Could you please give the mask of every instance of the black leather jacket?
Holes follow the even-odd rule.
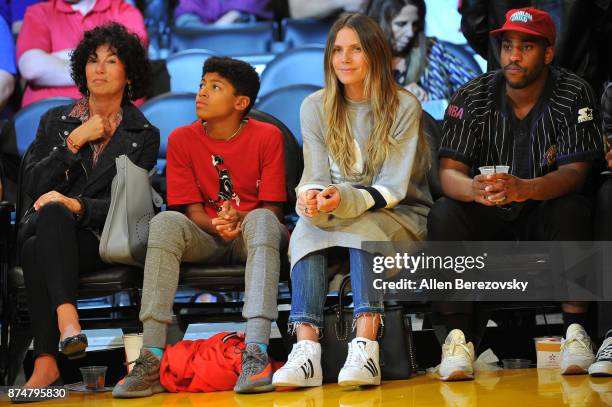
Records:
[[[45,113],[41,119],[35,140],[28,155],[25,169],[23,190],[27,196],[23,207],[30,207],[37,198],[50,191],[54,190],[67,196],[79,199],[83,206],[83,214],[78,218],[81,226],[97,232],[102,230],[110,205],[111,183],[116,173],[115,158],[126,153],[131,161],[140,167],[150,170],[156,163],[160,142],[159,130],[150,124],[140,110],[128,102],[123,107],[123,118],[114,135],[100,156],[96,165],[92,169],[92,151],[88,145],[83,146],[77,154],[73,154],[66,146],[66,138],[75,129],[81,125],[80,119],[68,116],[75,104],[54,108]],[[28,216],[24,216],[22,224],[28,220]]]
[[[589,82],[596,95],[601,95],[604,81],[612,77],[612,47],[610,43],[612,36],[612,0],[563,0],[557,1],[517,0],[462,0],[460,11],[462,15],[461,28],[470,46],[480,55],[488,61],[488,70],[495,70],[500,68],[499,56],[500,44],[496,38],[489,35],[489,31],[501,27],[505,20],[505,14],[509,9],[533,6],[549,12],[554,20],[557,15],[559,22],[555,50],[555,63],[577,74]]]

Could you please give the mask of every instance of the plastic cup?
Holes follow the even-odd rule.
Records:
[[[562,338],[558,336],[553,336],[551,337],[538,337],[534,338],[537,357],[537,368],[558,368],[560,365],[560,351]]]
[[[510,166],[504,165],[497,165],[493,166],[483,166],[479,167],[481,174],[486,175],[497,173],[508,173],[510,168]]]
[[[105,374],[107,370],[107,366],[89,366],[87,367],[81,367],[80,369],[85,387],[89,390],[98,390],[104,388],[105,384]]]
[[[135,360],[139,357],[141,349],[143,345],[143,333],[133,333],[131,334],[124,334],[123,337],[126,359],[128,373],[132,370],[133,364],[128,363]]]
[[[506,165],[497,165],[493,166],[483,166],[479,167],[480,172],[484,175],[488,175],[498,173],[508,173],[510,167]],[[488,199],[492,202],[497,202],[501,200],[494,200]]]
[[[503,359],[502,362],[504,369],[514,369],[529,368],[531,364],[531,361],[526,359]]]

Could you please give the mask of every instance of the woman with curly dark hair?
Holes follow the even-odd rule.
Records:
[[[109,210],[112,180],[116,173],[115,158],[125,153],[135,164],[148,170],[154,166],[159,148],[159,132],[130,101],[142,97],[149,78],[149,63],[146,53],[137,36],[129,32],[121,25],[113,23],[86,32],[71,57],[72,76],[84,97],[72,104],[51,109],[41,119],[36,138],[25,159],[24,190],[33,203],[20,223],[21,260],[27,292],[34,339],[34,370],[25,387],[42,387],[57,383],[61,379],[56,360],[59,340],[62,353],[73,359],[84,356],[88,338],[81,332],[76,305],[79,274],[93,273],[107,267],[99,257],[99,237]]]

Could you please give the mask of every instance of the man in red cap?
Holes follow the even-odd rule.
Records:
[[[609,52],[609,40],[612,35],[612,2],[595,0],[560,0],[548,1],[524,0],[462,0],[460,8],[462,32],[472,48],[488,62],[488,70],[495,70],[501,68],[499,46],[496,38],[489,35],[489,31],[502,25],[505,20],[505,14],[510,8],[526,7],[535,5],[551,14],[557,29],[557,37],[555,43],[555,65],[568,69],[586,80],[591,86],[597,97],[602,94],[604,81],[612,79],[612,53]]]
[[[591,240],[591,203],[582,193],[593,162],[604,157],[599,115],[591,89],[585,81],[569,71],[551,66],[554,55],[555,29],[552,19],[546,12],[530,7],[507,11],[504,26],[490,33],[501,38],[500,58],[503,69],[485,73],[466,84],[453,96],[445,115],[440,151],[440,179],[445,196],[435,203],[428,217],[429,239],[434,241],[493,240],[570,241]],[[474,349],[471,343],[471,303],[438,304],[442,322],[447,328],[459,328],[450,332],[444,344],[440,375],[443,380],[472,378]],[[582,326],[586,325],[586,305],[581,303],[564,303],[564,321],[568,327],[567,354],[562,363],[563,373],[586,372],[594,357],[588,349],[589,340]],[[501,167],[495,174],[483,175],[478,169],[483,166],[505,166],[506,174]]]

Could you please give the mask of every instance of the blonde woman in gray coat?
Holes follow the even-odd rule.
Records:
[[[372,271],[373,255],[362,249],[362,242],[369,241],[423,240],[426,236],[426,220],[432,201],[426,177],[430,153],[420,126],[422,111],[416,98],[395,84],[391,67],[391,51],[381,30],[373,20],[362,14],[348,14],[339,18],[330,31],[325,50],[325,88],[307,97],[301,108],[301,126],[304,143],[305,169],[297,189],[298,197],[297,210],[300,218],[290,241],[290,255],[292,270],[292,304],[289,322],[298,337],[287,363],[274,374],[274,386],[320,386],[322,382],[320,336],[323,323],[323,308],[327,290],[326,272],[329,248],[348,248],[353,296],[356,337],[350,344],[347,359],[339,374],[338,383],[347,386],[380,384],[377,333],[384,311],[381,292],[371,288],[375,276]]]

